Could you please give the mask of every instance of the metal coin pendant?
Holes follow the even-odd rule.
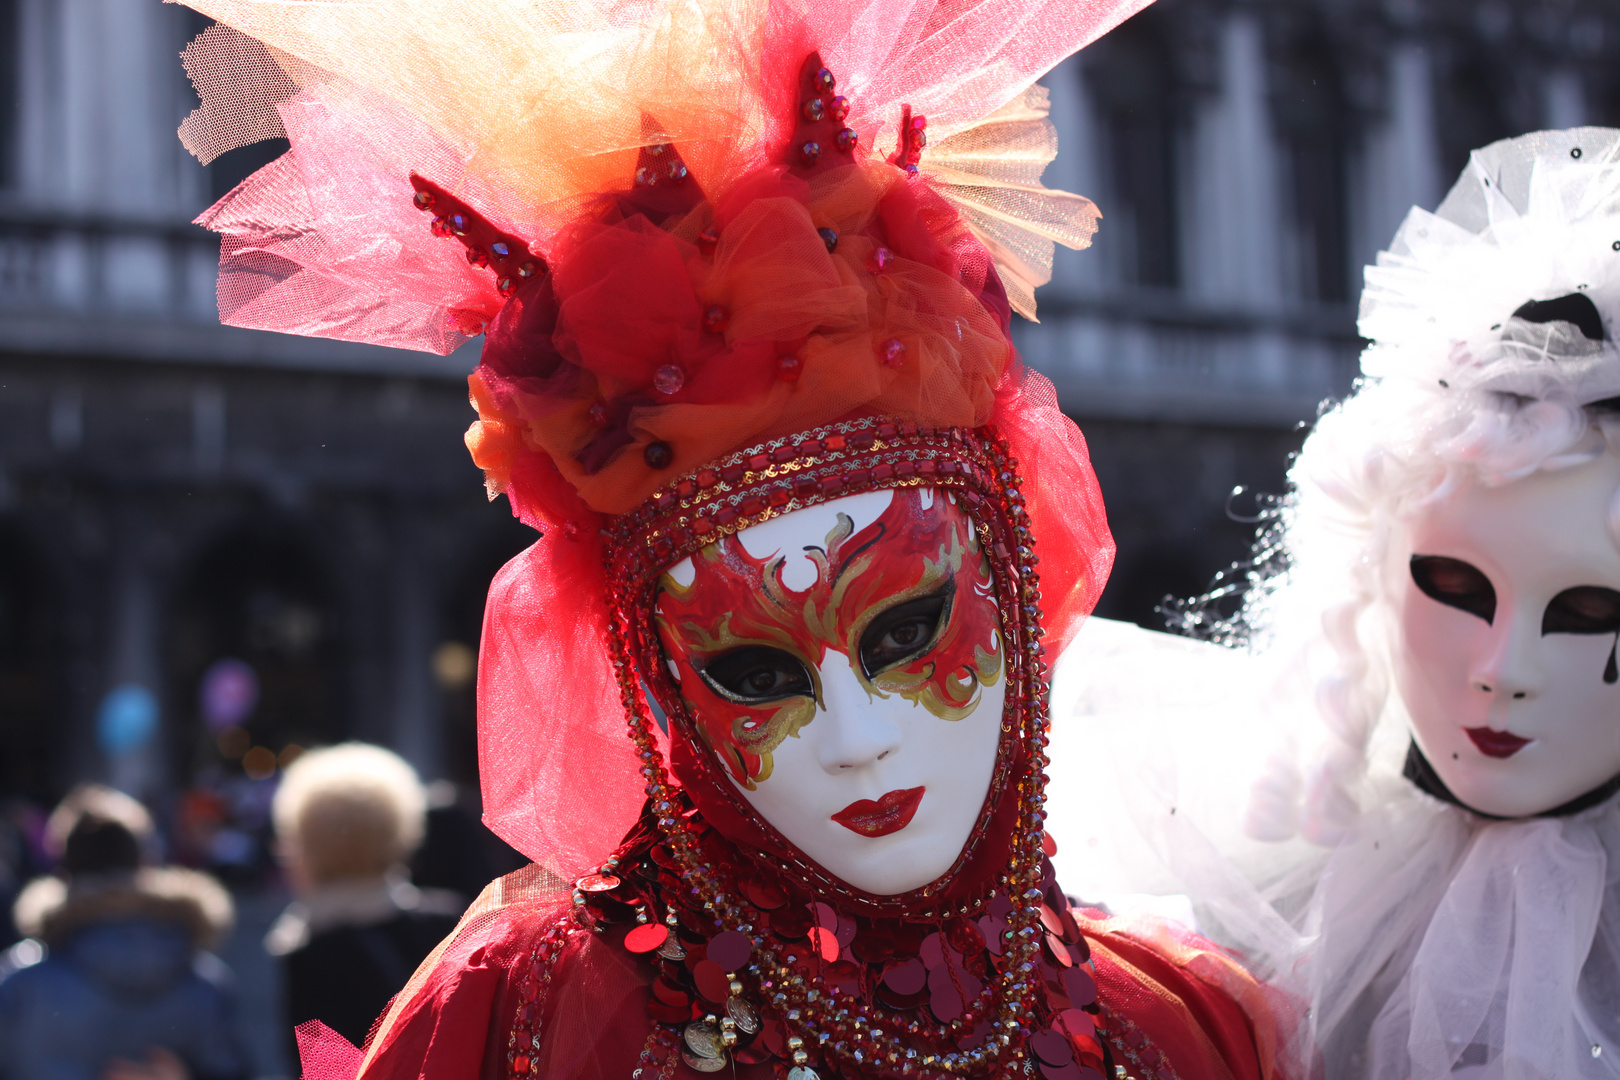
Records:
[[[657,955],[667,960],[676,961],[684,960],[687,954],[680,944],[675,934],[672,932],[661,947],[657,951]]]
[[[698,1055],[686,1050],[682,1050],[681,1057],[685,1064],[696,1071],[703,1073],[711,1073],[720,1071],[726,1068],[728,1063],[725,1058],[711,1058]]]
[[[700,1020],[691,1020],[684,1029],[684,1041],[692,1053],[707,1058],[724,1060],[724,1047],[717,1029]]]
[[[745,1034],[750,1035],[758,1033],[761,1027],[757,1012],[753,1008],[746,1000],[738,996],[728,998],[726,1007],[728,1016],[735,1024],[737,1029]]]
[[[787,1080],[820,1080],[819,1076],[816,1071],[808,1066],[795,1066],[787,1073]]]

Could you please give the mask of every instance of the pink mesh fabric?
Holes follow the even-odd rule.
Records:
[[[501,305],[491,277],[468,265],[458,245],[446,244],[431,236],[407,194],[400,194],[404,162],[419,162],[443,175],[457,171],[455,154],[420,125],[382,99],[356,94],[332,101],[309,92],[276,106],[293,148],[253,175],[197,220],[222,236],[218,297],[221,322],[231,325],[342,339],[447,354],[479,332]]]
[[[229,27],[217,25],[209,28],[182,52],[182,61],[203,103],[189,115],[178,130],[183,145],[205,165],[234,148],[286,135],[274,106],[297,93],[298,85],[280,66],[263,43]]]
[[[510,562],[492,582],[481,643],[479,679],[479,750],[486,824],[515,848],[568,881],[597,866],[616,847],[635,819],[645,798],[617,682],[606,646],[607,614],[600,548],[592,537],[571,539],[557,529]]]
[[[190,5],[233,29],[205,34],[187,50],[187,66],[204,100],[182,134],[205,157],[258,133],[275,134],[271,103],[287,132],[296,168],[261,173],[200,221],[226,233],[221,282],[221,318],[235,325],[441,351],[480,331],[492,310],[488,284],[454,263],[454,244],[430,256],[424,220],[408,213],[412,170],[452,188],[543,252],[593,194],[627,187],[640,146],[674,141],[711,198],[778,155],[792,127],[791,72],[809,48],[816,48],[839,77],[861,145],[886,155],[896,143],[901,105],[927,115],[935,144],[975,128],[1057,62],[1150,2],[1146,0],[705,0],[657,6],[599,0],[508,5],[471,0],[355,0],[315,3],[274,0],[191,0]],[[996,257],[1020,310],[1033,310],[1032,288],[1048,274],[1051,240],[1084,243],[1097,214],[1090,203],[964,165],[987,152],[981,137],[938,180]],[[1031,135],[1002,122],[1012,161],[1031,161]],[[328,115],[295,122],[289,111],[308,100]],[[1045,219],[1033,231],[1016,226],[1019,218]]]
[[[301,1080],[353,1080],[359,1073],[363,1058],[362,1051],[351,1044],[341,1035],[319,1021],[308,1021],[294,1028],[301,1064]]]

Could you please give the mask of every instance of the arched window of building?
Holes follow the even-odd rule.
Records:
[[[1099,201],[1106,216],[1094,248],[1116,279],[1126,285],[1173,288],[1182,283],[1179,249],[1177,170],[1181,123],[1181,85],[1157,11],[1149,9],[1122,24],[1082,54],[1081,71],[1098,119],[1105,191]]]
[[[1493,62],[1476,52],[1461,55],[1437,72],[1434,101],[1435,124],[1439,144],[1441,184],[1447,189],[1467,164],[1471,151],[1520,132],[1505,106],[1512,89],[1508,83],[1514,71],[1507,65]],[[1524,129],[1534,128],[1532,119]]]
[[[205,196],[211,202],[217,201],[249,176],[287,151],[291,145],[284,137],[263,141],[234,149],[225,153],[206,166],[207,179],[203,187]],[[214,24],[213,20],[186,7],[183,11],[185,22],[184,40],[187,44]],[[188,80],[189,103],[193,106],[199,102]],[[0,0],[1,5],[12,0]]]
[[[1350,108],[1344,90],[1338,57],[1318,27],[1276,44],[1270,70],[1271,111],[1281,150],[1282,194],[1287,203],[1283,231],[1284,280],[1296,284],[1299,300],[1339,303],[1349,300],[1350,276],[1348,237],[1348,149],[1353,136]]]
[[[0,800],[21,797],[46,806],[59,793],[52,788],[60,778],[56,753],[63,745],[62,734],[67,726],[59,705],[64,698],[56,664],[64,649],[56,639],[53,613],[64,605],[50,595],[49,580],[35,551],[16,534],[0,528]]]
[[[205,773],[263,779],[305,747],[339,741],[351,730],[341,681],[343,644],[337,606],[326,572],[309,544],[274,526],[260,523],[223,537],[199,557],[182,583],[176,599],[170,657],[179,776],[190,779]]]

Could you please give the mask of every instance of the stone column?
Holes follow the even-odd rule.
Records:
[[[1183,189],[1187,194],[1186,284],[1191,297],[1206,305],[1249,310],[1269,310],[1281,305],[1277,150],[1268,109],[1262,28],[1255,14],[1241,11],[1228,16],[1213,47],[1219,50],[1220,89],[1217,95],[1201,104],[1196,113],[1191,167],[1183,172]]]
[[[1356,172],[1360,181],[1353,186],[1360,196],[1352,198],[1352,254],[1361,265],[1371,264],[1378,252],[1386,247],[1413,205],[1434,210],[1449,179],[1438,176],[1436,119],[1434,113],[1431,65],[1426,51],[1416,42],[1406,41],[1396,45],[1388,60],[1389,105],[1385,115],[1371,125]]]

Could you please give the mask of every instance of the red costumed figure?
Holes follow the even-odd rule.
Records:
[[[1049,659],[1069,642],[1102,588],[1114,551],[1085,444],[1044,379],[1019,367],[1008,326],[1050,274],[1053,240],[1084,247],[1098,217],[1089,201],[1039,184],[1056,147],[1038,77],[1147,0],[192,0],[217,21],[184,55],[204,101],[181,135],[204,160],[244,142],[285,135],[292,147],[201,219],[223,235],[219,306],[227,323],[446,352],[483,333],[468,443],[490,486],[544,536],[498,575],[489,597],[478,678],[485,821],[535,865],[492,884],[381,1018],[363,1052],[322,1030],[302,1031],[306,1077],[665,1080],[721,1071],[751,1080],[1011,1077],[1218,1080],[1279,1075],[1267,994],[1226,956],[1192,936],[1072,908],[1053,876],[1043,819]]]

